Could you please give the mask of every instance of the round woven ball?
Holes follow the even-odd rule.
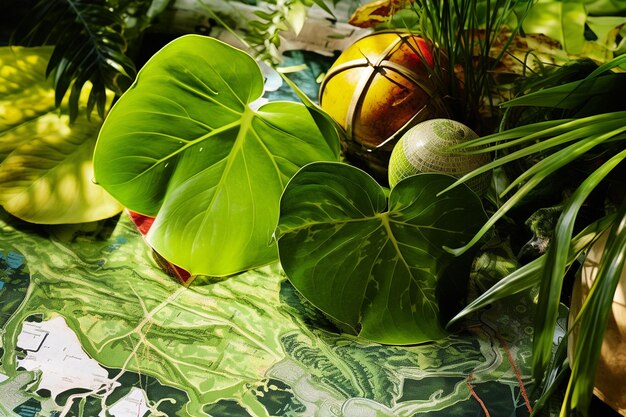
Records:
[[[479,137],[470,128],[459,122],[448,119],[431,119],[415,126],[405,133],[393,149],[389,164],[389,183],[393,187],[402,179],[415,174],[433,172],[448,174],[458,178],[490,162],[489,154],[471,154],[460,151],[451,152],[447,148]],[[477,195],[483,195],[490,186],[490,174],[486,172],[465,182]]]
[[[378,32],[360,39],[342,53],[328,71],[320,88],[320,106],[346,130],[346,138],[343,148],[348,157],[354,156],[386,166],[392,149],[402,133],[415,124],[434,117],[443,117],[447,114],[443,102],[438,96],[437,87],[431,77],[435,62],[428,44],[425,40],[407,33],[391,32]]]

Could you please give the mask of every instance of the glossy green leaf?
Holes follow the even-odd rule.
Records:
[[[94,157],[96,180],[129,209],[157,217],[146,239],[165,258],[195,274],[224,276],[277,260],[276,244],[272,242],[272,234],[277,222],[280,195],[289,178],[302,166],[315,160],[338,160],[338,137],[322,135],[306,107],[297,103],[273,102],[253,111],[251,104],[262,95],[263,77],[257,64],[249,55],[216,39],[189,34],[173,41],[152,57],[139,74],[137,81],[119,100],[109,114],[101,131]]]
[[[601,44],[611,45],[612,44],[616,46],[617,36],[620,32],[619,29],[626,24],[626,16],[589,16],[587,19],[587,24],[591,30],[596,36]]]
[[[29,222],[51,224],[90,222],[110,217],[121,211],[122,207],[104,190],[93,183],[93,166],[91,160],[101,122],[95,118],[90,121],[81,116],[70,126],[67,107],[63,107],[60,114],[55,108],[55,92],[45,75],[45,70],[52,48],[0,48],[0,204],[11,214]],[[85,93],[79,102],[82,106],[87,101]]]
[[[343,140],[345,135],[345,130],[327,113],[316,103],[312,100],[299,88],[297,84],[288,77],[284,71],[284,68],[278,68],[277,71],[283,81],[287,84],[306,107],[325,137],[336,137],[339,139]]]
[[[365,172],[346,164],[321,162],[305,166],[290,181],[281,197],[280,218],[276,233],[278,241],[281,264],[291,282],[310,302],[364,338],[382,343],[409,344],[441,338],[445,333],[440,322],[440,297],[444,299],[447,292],[440,279],[455,258],[443,251],[443,246],[467,241],[486,219],[479,198],[465,186],[439,197],[437,193],[454,181],[452,177],[440,174],[423,174],[406,178],[392,189],[388,200],[383,189]],[[464,281],[461,274],[454,286]]]
[[[583,3],[576,1],[541,1],[533,5],[525,19],[522,26],[526,33],[542,33],[560,42],[564,49],[570,54],[578,54],[582,53],[585,40],[584,35],[585,25],[587,14]]]
[[[626,4],[621,0],[583,0],[584,4],[590,15],[608,16],[615,15],[624,15],[626,12]]]

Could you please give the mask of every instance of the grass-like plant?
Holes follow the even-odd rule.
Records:
[[[463,145],[464,150],[470,152],[507,152],[491,163],[461,178],[459,183],[487,171],[533,155],[541,154],[535,163],[515,178],[501,194],[502,199],[511,194],[485,224],[468,245],[449,251],[459,254],[478,242],[498,221],[542,183],[557,175],[559,170],[592,153],[602,153],[602,163],[585,177],[565,201],[554,231],[554,236],[546,253],[505,278],[469,305],[452,320],[452,323],[490,303],[538,285],[539,295],[534,327],[533,358],[533,375],[537,383],[541,383],[551,370],[558,368],[551,360],[553,339],[565,276],[580,254],[587,250],[601,232],[611,229],[596,282],[571,328],[578,325],[580,334],[571,366],[571,372],[561,415],[569,415],[574,410],[585,413],[589,408],[600,351],[609,313],[626,255],[626,198],[615,203],[616,209],[593,221],[574,237],[575,226],[581,228],[578,214],[593,192],[619,167],[623,168],[626,157],[626,103],[621,104],[623,109],[604,113],[601,97],[613,94],[624,85],[626,74],[610,72],[613,68],[626,63],[626,56],[621,56],[599,67],[583,79],[532,93],[506,103],[505,107],[527,106],[557,109],[576,115],[584,111],[588,116],[537,122],[521,126],[471,141]],[[599,97],[595,107],[588,104]]]
[[[495,76],[496,68],[506,55],[515,36],[520,30],[525,16],[533,5],[533,1],[498,0],[494,1],[474,0],[454,0],[450,1],[428,0],[416,0],[411,6],[419,21],[412,29],[429,40],[442,54],[434,54],[435,63],[432,75],[446,98],[453,118],[462,121],[481,133],[491,133],[496,128],[501,116],[498,105],[501,100],[498,82]],[[411,24],[399,17],[397,25]],[[508,35],[502,43],[502,33]]]

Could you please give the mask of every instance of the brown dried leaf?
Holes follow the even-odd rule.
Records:
[[[384,22],[394,15],[397,11],[405,8],[410,4],[414,2],[414,0],[378,0],[365,4],[357,9],[348,22],[351,25],[362,28],[370,28]]]

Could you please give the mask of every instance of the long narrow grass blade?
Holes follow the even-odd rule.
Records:
[[[543,130],[537,130],[533,128],[532,133],[519,139],[519,142],[509,141],[507,145],[517,144],[531,140],[538,140],[545,136],[559,134],[552,142],[543,141],[545,149],[539,144],[529,146],[518,151],[497,159],[463,176],[439,193],[442,194],[464,182],[481,174],[525,156],[532,154],[534,152],[528,152],[528,148],[534,146],[534,150],[546,150],[553,146],[559,146],[569,141],[582,138],[598,129],[609,129],[618,128],[626,125],[626,112],[614,112],[565,122],[561,125],[550,127],[545,123],[529,125],[539,128],[547,127]],[[479,140],[484,138],[466,142],[461,146],[450,147],[451,150],[469,148],[489,143]],[[507,132],[517,132],[514,137],[522,130],[512,129],[508,131],[492,135],[494,141],[506,139]],[[493,151],[506,147],[504,144],[484,148],[483,151]],[[524,174],[515,180],[515,186],[529,174]],[[605,140],[608,142],[622,136],[618,133]],[[506,195],[514,185],[510,185],[501,195]],[[566,133],[558,133],[562,131]]]
[[[471,314],[482,309],[488,305],[509,296],[520,293],[529,289],[538,284],[541,271],[545,263],[543,257],[539,257],[518,269],[499,281],[468,305],[448,322],[447,327],[451,326]]]
[[[552,134],[555,134],[568,128],[567,123],[574,121],[574,119],[562,119],[560,120],[551,120],[517,127],[504,131],[481,137],[458,144],[449,147],[448,150],[452,151],[459,150],[468,150],[480,147],[481,151],[488,145],[502,142],[509,143],[517,139],[524,138],[525,141],[531,141],[531,140]],[[488,151],[492,150],[490,147]]]
[[[474,245],[490,230],[492,226],[539,184],[553,173],[570,162],[584,154],[594,147],[604,142],[608,139],[626,130],[626,125],[604,135],[597,136],[586,141],[579,141],[550,156],[545,158],[539,162],[517,178],[503,191],[501,195],[505,195],[516,185],[521,181],[526,179],[528,171],[532,174],[520,187],[488,220],[485,224],[465,246],[458,248],[444,248],[449,252],[458,256],[465,252]],[[493,168],[493,163],[485,165]],[[455,184],[440,193],[441,194],[451,188]]]
[[[569,142],[585,137],[585,133],[578,130],[572,132],[568,132],[558,135],[546,140],[524,147],[519,150],[503,156],[464,175],[448,187],[439,193],[440,195],[466,181],[479,175],[514,161],[531,155],[541,151],[545,151],[553,147],[562,145]],[[508,193],[512,187],[510,184],[501,194],[502,196]],[[491,150],[500,150],[500,145],[488,148]],[[519,176],[515,182],[515,185],[520,182]],[[539,165],[539,168],[545,167],[546,165]]]
[[[461,319],[483,308],[488,305],[504,298],[527,290],[538,284],[541,278],[541,270],[544,264],[545,254],[520,268],[501,280],[467,306],[448,322],[448,327]],[[593,223],[588,226],[572,239],[569,250],[568,265],[576,260],[583,250],[614,222],[615,214],[604,217]]]
[[[580,129],[577,135],[571,135],[575,138],[581,138],[580,140],[546,157],[519,175],[501,194],[506,195],[509,191],[529,178],[540,175],[545,176],[549,175],[569,163],[582,156],[595,147],[626,131],[626,120],[617,120],[617,121],[600,125],[590,126],[584,129]],[[614,129],[607,132],[606,129]],[[558,140],[554,143],[560,144]],[[530,146],[525,149],[532,148]]]
[[[589,294],[583,305],[580,314],[580,330],[572,363],[572,373],[561,412],[561,416],[569,415],[572,410],[576,410],[584,415],[588,414],[589,405],[591,401],[598,362],[609,315],[613,302],[614,295],[626,262],[626,199],[619,209],[617,215],[618,221],[609,234],[599,267],[597,276]]]
[[[546,254],[545,268],[542,273],[537,311],[535,316],[533,346],[533,375],[536,382],[540,383],[550,360],[552,352],[552,340],[555,328],[563,281],[569,260],[567,255],[578,212],[591,193],[604,178],[622,161],[626,158],[626,149],[614,156],[588,176],[575,191],[569,199],[555,226],[554,237]]]
[[[567,337],[564,337],[563,342],[559,346],[555,355],[554,364],[554,373],[550,375],[538,400],[534,403],[533,410],[530,417],[540,416],[547,403],[557,390],[570,374],[569,361],[567,357],[567,342],[566,344]]]
[[[551,137],[570,132],[589,126],[596,126],[602,123],[614,121],[618,119],[626,121],[626,111],[619,111],[600,114],[577,119],[561,119],[529,124],[468,141],[447,148],[451,151],[458,150],[467,150],[478,147],[483,147],[480,152],[490,152],[499,149],[510,147],[518,146],[526,142],[532,142],[547,137]],[[502,144],[486,147],[487,144],[503,142]]]
[[[501,218],[530,192],[534,189],[551,174],[568,163],[584,154],[587,151],[605,140],[604,138],[596,138],[586,142],[578,142],[542,160],[533,167],[540,165],[539,169],[532,170],[534,175],[521,185],[519,189],[503,204],[494,213],[469,242],[465,246],[458,248],[451,248],[445,247],[445,250],[457,256],[463,254],[482,239],[482,238],[491,228]],[[501,193],[504,195],[511,189],[511,185]],[[626,130],[626,126],[622,128]]]
[[[620,74],[616,73],[596,78],[587,78],[580,80],[530,93],[510,100],[502,104],[503,109],[519,106],[534,106],[567,109],[575,109],[589,99],[590,95],[609,95],[614,93],[617,86],[624,85],[626,74]]]
[[[504,203],[498,209],[487,221],[467,244],[458,248],[451,248],[444,245],[444,250],[456,256],[460,256],[480,241],[486,233],[490,231],[497,221],[501,218],[511,209],[527,194],[535,188],[544,179],[537,176],[527,182],[513,195]]]

